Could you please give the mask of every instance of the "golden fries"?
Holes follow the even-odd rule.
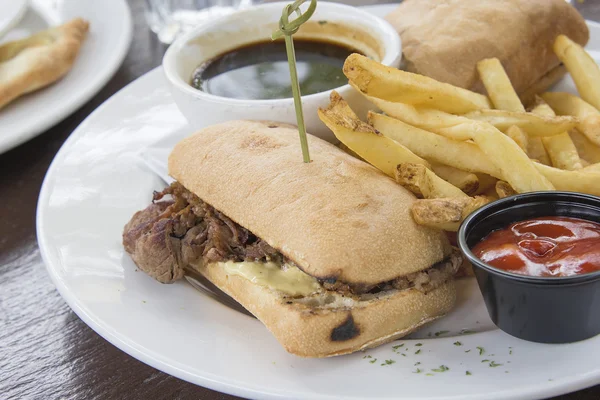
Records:
[[[472,195],[476,193],[479,187],[479,181],[477,175],[457,168],[439,163],[431,162],[432,170],[436,175],[458,188],[468,195]]]
[[[552,117],[546,117],[530,113],[499,110],[481,110],[465,114],[464,117],[471,119],[489,123],[501,131],[506,131],[509,127],[514,125],[519,127],[531,136],[542,137],[553,136],[574,128],[579,120],[570,116]]]
[[[581,47],[564,37],[558,37],[554,49],[573,76],[585,101],[566,93],[544,93],[543,100],[532,93],[528,96],[537,103],[531,112],[526,112],[498,58],[479,61],[477,68],[490,98],[422,76],[387,67],[365,57],[353,53],[345,62],[344,71],[351,86],[383,112],[370,111],[367,116],[368,124],[364,124],[334,91],[330,106],[319,110],[319,116],[342,143],[340,147],[378,168],[419,197],[411,208],[414,220],[421,225],[455,232],[464,218],[472,211],[493,200],[531,191],[559,190],[579,192],[600,196],[600,111],[596,108],[600,103],[600,69],[589,65],[590,58]],[[553,82],[563,73],[563,67],[555,69],[545,77],[543,85]]]
[[[512,187],[520,193],[541,190],[554,190],[552,184],[541,174],[536,170],[531,161],[515,142],[488,123],[470,120],[464,117],[448,114],[441,111],[428,109],[418,109],[414,106],[398,103],[394,103],[368,96],[366,97],[387,114],[399,119],[407,123],[439,134],[454,140],[473,140],[485,155],[500,171],[498,178],[508,181]],[[472,157],[470,153],[464,157]]]
[[[579,192],[600,196],[600,172],[580,170],[572,171],[568,171],[562,170],[537,163],[534,163],[535,167],[559,190]]]
[[[442,179],[422,164],[403,163],[398,165],[395,174],[396,181],[410,191],[427,199],[446,197],[467,197],[466,194],[456,187]]]
[[[477,68],[479,75],[491,101],[496,109],[520,112],[526,112],[511,83],[509,78],[500,62],[497,58],[483,59],[477,64]]]
[[[593,143],[597,146],[600,146],[600,112],[595,108],[580,98],[569,93],[553,92],[543,93],[542,97],[557,114],[564,115],[569,115],[577,117],[579,121],[576,127],[582,133]]]
[[[446,198],[422,200],[417,200],[411,207],[413,218],[417,224],[450,231],[457,231],[461,223],[470,213],[491,201],[490,197],[478,196],[476,197],[450,198]]]
[[[422,164],[429,167],[429,163],[398,143],[377,133],[374,128],[358,119],[358,118],[338,93],[334,91],[330,97],[331,104],[325,109],[318,109],[319,117],[333,132],[338,139],[351,150],[372,165],[391,177],[395,177],[396,165],[403,163],[411,163]]]
[[[551,137],[546,137],[542,138],[542,142],[554,167],[569,170],[575,170],[583,168],[579,155],[575,146],[567,131]],[[544,103],[540,103],[532,112],[540,116],[551,117],[555,115],[555,114],[551,107]]]
[[[521,130],[518,126],[513,125],[508,128],[505,133],[509,137],[525,152],[527,152],[529,144],[529,139],[526,133]]]
[[[507,182],[503,181],[497,181],[495,187],[496,192],[499,198],[503,198],[511,196],[517,194],[517,193]]]
[[[423,158],[470,172],[482,172],[490,175],[501,176],[500,172],[479,149],[474,143],[449,139],[443,136],[416,127],[394,118],[381,114],[369,112],[368,121],[375,129],[385,136],[403,145],[419,156]]]
[[[490,107],[489,100],[483,95],[450,85],[424,76],[403,71],[390,67],[384,66],[377,62],[359,54],[352,54],[346,59],[343,70],[349,81],[367,95],[387,100],[428,107],[437,108],[452,113],[464,113]]]
[[[576,147],[581,159],[591,164],[600,162],[600,147],[596,146],[591,142],[582,134],[577,130],[573,130],[568,133]]]
[[[342,142],[341,141],[338,145],[338,147],[347,153],[356,158],[361,160],[365,161],[365,160],[349,148]]]
[[[600,163],[595,163],[597,164],[592,164],[582,169],[582,171],[589,172],[596,172],[600,173]]]
[[[596,108],[600,110],[600,69],[592,57],[578,44],[574,42],[564,35],[559,35],[556,39],[554,45],[554,51],[558,57],[566,67],[574,81],[581,98]]]

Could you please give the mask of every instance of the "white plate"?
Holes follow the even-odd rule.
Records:
[[[70,72],[62,79],[48,87],[20,98],[0,110],[0,154],[26,141],[48,129],[76,110],[100,90],[113,75],[124,59],[131,41],[132,27],[130,12],[125,0],[105,0],[101,1],[87,0],[33,0],[20,23],[3,37],[2,42],[19,39],[77,17],[82,17],[90,21],[90,31]]]
[[[0,14],[0,39],[7,32],[17,24],[23,16],[27,8],[28,4],[28,0],[0,0],[0,10],[3,10]]]
[[[134,212],[148,205],[153,191],[163,188],[164,183],[143,164],[139,150],[160,139],[191,133],[172,100],[161,70],[156,69],[131,84],[98,108],[71,136],[60,151],[49,170],[40,195],[37,219],[38,241],[50,275],[62,296],[83,321],[114,345],[151,366],[188,381],[220,391],[246,397],[266,399],[452,399],[531,399],[552,396],[600,383],[600,337],[569,345],[541,345],[518,340],[496,329],[487,316],[479,293],[473,280],[461,281],[459,305],[452,314],[417,333],[413,338],[395,342],[364,353],[327,359],[303,359],[287,354],[262,324],[220,304],[182,282],[171,285],[161,285],[137,270],[121,245],[122,228]],[[600,50],[600,28],[593,24],[591,47]],[[470,329],[478,333],[461,336],[460,329]],[[450,368],[445,372],[435,372],[442,364]],[[395,361],[390,365],[380,365],[386,360]]]

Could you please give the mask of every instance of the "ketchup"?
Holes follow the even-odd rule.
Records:
[[[594,272],[600,270],[600,224],[582,219],[566,217],[541,217],[514,223],[507,227],[491,233],[475,246],[472,250],[475,255],[487,264],[509,272],[533,276],[550,276],[554,277],[569,276]]]

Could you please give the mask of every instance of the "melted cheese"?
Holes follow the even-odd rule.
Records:
[[[318,291],[322,288],[317,280],[294,266],[286,265],[282,268],[277,264],[273,262],[262,263],[254,262],[237,262],[229,261],[218,263],[220,267],[224,268],[227,274],[239,276],[249,280],[253,283],[280,291],[291,296],[306,296]]]

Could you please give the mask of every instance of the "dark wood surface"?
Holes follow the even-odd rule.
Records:
[[[129,0],[135,25],[133,44],[122,66],[106,86],[90,101],[63,121],[36,138],[0,156],[0,399],[206,399],[211,400],[235,398],[184,382],[145,365],[112,346],[84,324],[69,308],[58,294],[45,271],[37,244],[35,230],[35,210],[41,184],[49,165],[59,148],[72,131],[97,107],[114,93],[138,77],[159,65],[165,49],[148,29],[143,16],[144,0]],[[573,1],[588,19],[600,20],[600,2],[587,0],[582,3]],[[562,400],[594,400],[600,398],[600,385],[590,389],[555,398]]]

